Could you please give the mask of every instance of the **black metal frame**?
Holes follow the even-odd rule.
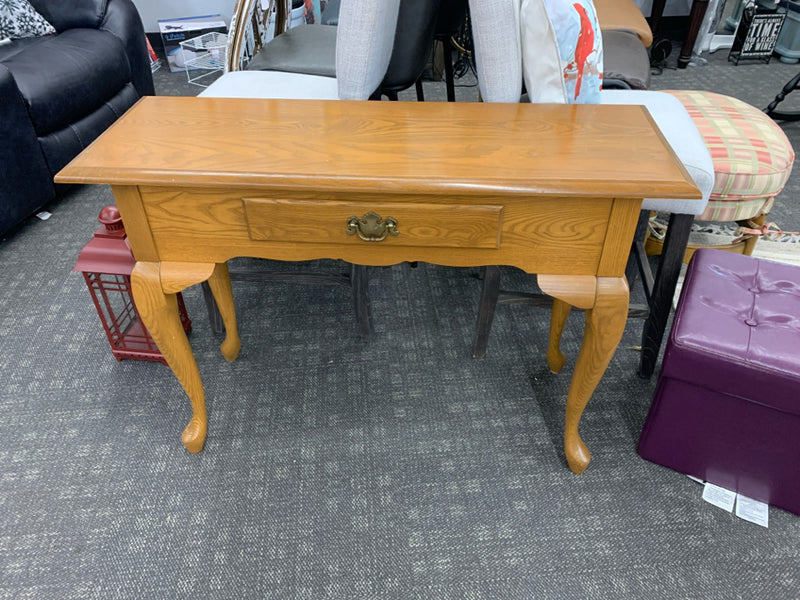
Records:
[[[762,111],[775,120],[782,120],[789,121],[800,120],[800,111],[780,111],[776,110],[777,105],[784,100],[788,94],[800,87],[800,72],[789,81],[776,96],[774,100]]]

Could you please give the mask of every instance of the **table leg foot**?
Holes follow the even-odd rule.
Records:
[[[574,433],[565,431],[564,444],[564,450],[568,465],[571,471],[576,474],[582,473],[588,465],[591,459],[591,455],[585,444],[576,431]]]
[[[202,449],[206,435],[207,429],[207,425],[206,420],[193,417],[184,429],[181,436],[181,441],[188,452],[193,453],[197,453]]]

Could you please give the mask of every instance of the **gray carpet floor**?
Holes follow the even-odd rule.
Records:
[[[204,451],[186,454],[178,437],[190,414],[186,398],[168,368],[158,363],[113,359],[81,276],[71,270],[77,253],[95,229],[97,211],[114,200],[106,186],[77,186],[48,208],[53,216],[47,221],[32,219],[0,246],[0,599],[96,598],[453,599],[623,598],[800,599],[800,517],[772,508],[767,530],[701,501],[701,487],[681,474],[642,460],[634,450],[656,383],[636,377],[641,321],[631,320],[606,374],[583,415],[581,431],[594,459],[582,476],[568,472],[561,447],[564,400],[582,329],[580,315],[570,315],[564,338],[568,362],[562,374],[550,374],[544,358],[548,311],[507,305],[498,309],[486,358],[469,358],[479,289],[478,270],[421,265],[369,269],[374,335],[369,345],[358,340],[348,288],[233,282],[243,350],[232,364],[222,360],[197,286],[184,293],[193,328],[190,338],[206,388],[210,427]],[[798,68],[778,63],[735,66],[712,54],[711,65],[655,74],[652,87],[713,89],[765,106]],[[785,229],[800,228],[795,176],[771,215]],[[188,93],[184,74],[162,71],[156,74],[158,93]],[[530,278],[510,269],[503,276],[518,288],[530,285]],[[797,146],[799,123],[785,126]],[[321,260],[311,268],[337,267]]]

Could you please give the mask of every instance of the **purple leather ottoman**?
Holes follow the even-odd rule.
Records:
[[[641,457],[800,515],[800,268],[714,249],[697,249],[689,265],[664,357],[653,401],[637,446]]]

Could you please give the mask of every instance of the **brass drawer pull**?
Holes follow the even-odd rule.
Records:
[[[357,216],[352,216],[347,219],[346,226],[347,224],[346,233],[349,235],[357,234],[359,238],[366,241],[375,242],[381,241],[389,235],[395,236],[399,234],[397,227],[397,221],[393,217],[388,216],[384,219],[378,214],[370,210],[359,219]]]

